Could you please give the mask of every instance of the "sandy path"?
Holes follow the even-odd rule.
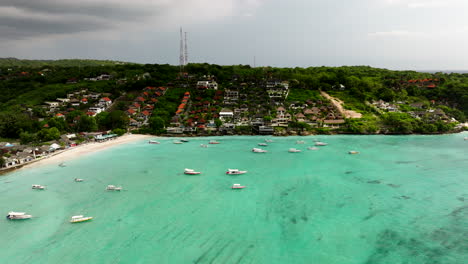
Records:
[[[151,138],[155,138],[155,136],[145,135],[127,134],[109,141],[104,142],[100,143],[90,143],[77,146],[60,152],[50,157],[41,159],[26,165],[22,168],[32,168],[45,165],[55,164],[59,164],[84,155],[107,149],[113,146],[119,145],[136,141]]]
[[[344,109],[343,105],[343,101],[337,98],[335,98],[326,93],[327,92],[320,91],[321,95],[331,101],[331,102],[345,118],[361,118],[362,116],[362,114],[352,110],[348,110]]]

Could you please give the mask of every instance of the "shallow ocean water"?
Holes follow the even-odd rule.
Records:
[[[172,143],[173,139],[159,139],[160,146],[141,141],[118,146],[66,162],[66,167],[54,165],[22,170],[0,177],[0,212],[25,211],[33,215],[33,219],[22,221],[0,220],[0,263],[266,263],[389,264],[466,263],[468,256],[468,141],[464,141],[466,133],[440,136],[370,136],[242,137],[189,138],[190,142],[178,145]],[[72,224],[68,222],[71,216],[81,214],[95,217],[91,222]],[[269,153],[252,153],[251,149],[266,138],[274,140],[265,148]],[[316,139],[330,144],[317,150],[306,150]],[[235,176],[224,174],[228,168],[248,170],[247,174]],[[121,192],[104,191],[108,184],[120,185],[125,189]],[[184,167],[199,170],[203,174],[192,176],[183,174]],[[47,185],[46,191],[31,190],[31,184]],[[246,185],[246,189],[233,191],[230,187],[235,183]],[[200,148],[211,139],[217,139],[221,144]],[[301,149],[302,153],[287,153],[291,147]],[[349,155],[348,150],[357,150],[361,154]],[[73,178],[84,178],[84,182],[74,182]],[[304,140],[307,144],[296,144],[296,140]]]

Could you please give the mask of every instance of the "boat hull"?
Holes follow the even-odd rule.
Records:
[[[87,217],[85,218],[76,220],[72,220],[69,222],[74,223],[80,223],[89,221],[93,219],[93,217]]]
[[[184,172],[184,174],[189,175],[197,175],[202,173],[200,172]]]

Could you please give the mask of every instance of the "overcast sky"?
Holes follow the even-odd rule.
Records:
[[[14,57],[28,59],[51,59],[74,58],[107,59],[144,63],[160,63],[179,64],[179,27],[188,33],[189,62],[206,62],[224,65],[241,64],[253,64],[255,55],[257,66],[300,67],[319,66],[364,65],[394,69],[431,70],[468,70],[468,0],[0,0],[0,57]]]

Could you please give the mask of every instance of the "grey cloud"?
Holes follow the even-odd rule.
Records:
[[[44,0],[0,0],[0,39],[19,39],[37,36],[55,34],[70,34],[87,31],[98,31],[113,28],[129,22],[141,22],[155,14],[158,10],[153,6],[143,3],[133,3],[130,1],[113,1],[113,2],[98,0],[91,2],[73,1],[75,2]]]

